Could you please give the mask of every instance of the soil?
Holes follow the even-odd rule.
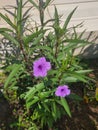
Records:
[[[91,72],[89,76],[93,78],[94,78],[95,82],[95,87],[93,91],[92,92],[88,91],[91,98],[86,97],[87,95],[84,98],[84,100],[78,103],[71,102],[69,106],[72,108],[70,108],[72,113],[72,118],[70,118],[66,116],[62,117],[55,125],[58,129],[55,130],[98,130],[98,101],[96,101],[95,96],[95,90],[97,86],[98,88],[98,63],[97,61],[98,59],[89,59],[91,60],[87,61],[89,68],[93,70],[93,72]],[[0,100],[0,130],[11,130],[11,128],[9,128],[9,124],[12,120],[13,119],[13,115],[11,115],[10,105],[9,105],[7,101],[3,98],[2,93],[0,93],[0,98],[1,96],[3,100]],[[75,92],[76,90],[82,97],[82,88],[81,91],[80,93],[80,88],[77,86]]]
[[[78,107],[79,108],[75,107],[73,113],[71,110],[72,114],[72,118],[67,117],[65,116],[59,121],[58,122],[59,125],[57,125],[58,130],[98,130],[98,104],[94,103],[84,104],[86,103],[81,103],[81,105],[80,103]]]

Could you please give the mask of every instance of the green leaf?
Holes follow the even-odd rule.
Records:
[[[69,83],[73,82],[77,82],[79,80],[75,77],[68,76],[64,78],[64,81],[68,83],[69,81]]]
[[[55,24],[56,26],[59,25],[59,17],[58,12],[56,6],[55,8],[55,12],[54,16],[55,20]]]
[[[74,13],[77,8],[77,6],[68,16],[63,26],[63,29],[66,31],[68,25]]]
[[[35,42],[34,40],[32,44],[31,47],[39,43],[40,43],[40,41],[43,37],[44,34],[43,33],[39,35],[35,40]]]
[[[34,97],[32,100],[26,101],[26,106],[28,110],[33,104],[34,104],[40,100],[40,98],[38,97]]]
[[[25,6],[28,2],[28,0],[24,2],[22,6],[22,7],[26,7]]]
[[[88,73],[93,71],[91,70],[78,70],[80,71],[75,71],[76,73],[83,74]]]
[[[34,32],[31,34],[27,36],[23,37],[23,40],[25,44],[29,44],[28,43],[33,41],[35,37],[36,38],[41,34],[43,34],[42,37],[44,34],[44,31],[43,33],[41,29],[40,31]]]
[[[49,112],[50,112],[49,106],[45,103],[43,102],[44,109]]]
[[[49,52],[47,53],[51,52],[52,54],[52,49],[50,47],[46,46],[39,45],[39,46],[36,47],[36,46],[32,48],[32,50],[39,49],[44,50]]]
[[[13,65],[14,67],[12,71],[9,75],[6,81],[5,80],[4,88],[6,89],[9,85],[13,78],[19,71],[21,67],[21,65],[15,64]]]
[[[54,102],[51,103],[52,110],[52,114],[54,118],[55,122],[57,120],[58,116],[57,112],[58,114],[56,103]]]
[[[31,88],[30,89],[26,94],[24,98],[28,101],[32,99],[33,99],[33,98],[35,94],[35,93],[40,91],[45,87],[44,84],[45,83],[40,83],[36,85]]]
[[[69,75],[74,77],[77,78],[78,81],[83,81],[81,82],[87,83],[88,81],[86,76],[85,75],[74,72],[70,72],[72,73],[69,73]]]
[[[35,0],[29,0],[29,2],[31,2],[35,8],[36,7],[39,11],[39,6],[33,1]]]
[[[6,33],[8,32],[5,32],[1,33],[1,34],[10,41],[14,43],[15,45],[19,46],[19,44],[17,40],[12,36],[11,35],[11,34]]]
[[[65,51],[68,51],[72,49],[78,48],[89,44],[95,44],[86,40],[78,39],[67,39],[62,41],[64,43],[68,43],[64,48]]]
[[[86,30],[86,29],[80,33],[78,38],[81,39],[84,34],[85,34]]]
[[[23,14],[23,18],[25,18],[25,21],[28,17],[29,19],[30,14],[28,14],[32,8],[33,7],[29,7]]]
[[[14,29],[16,30],[16,27],[13,23],[6,14],[6,16],[5,16],[1,13],[0,12],[0,17],[2,17],[5,21],[5,22],[9,23],[7,24],[9,25]]]
[[[52,0],[46,0],[44,7],[44,9],[48,6],[51,1]]]
[[[38,94],[41,99],[44,98],[49,97],[52,92],[53,91],[48,91],[44,92],[41,92]]]
[[[74,100],[82,101],[83,99],[83,98],[75,94],[70,94],[68,97]]]
[[[10,29],[6,28],[0,28],[0,33],[7,31],[10,32],[14,32]]]
[[[69,106],[65,98],[61,98],[61,101],[62,105],[69,116],[71,117],[71,114]]]
[[[41,90],[43,90],[45,86],[44,87],[44,83],[40,83],[31,88],[30,89],[26,94],[24,98],[26,101],[26,105],[28,109],[34,104],[39,101],[43,98],[45,98],[50,95],[51,92],[50,91],[48,92],[41,92]]]
[[[17,87],[16,86],[17,82],[15,78],[14,81],[11,81],[10,89],[14,89],[12,88],[16,89]]]
[[[8,8],[4,8],[5,11],[9,13],[7,14],[9,14],[15,18],[16,16],[16,14],[12,12],[12,9],[10,12],[9,8],[7,9]],[[11,7],[15,9],[14,5],[13,7],[12,5]]]

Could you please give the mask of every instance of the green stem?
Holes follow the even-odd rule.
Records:
[[[40,18],[42,29],[44,25],[44,4],[43,0],[39,0],[39,8]]]
[[[58,46],[59,44],[57,40],[55,51],[55,58],[57,58],[58,50]]]
[[[20,44],[20,49],[22,52],[24,59],[26,67],[28,72],[31,76],[32,78],[32,71],[29,65],[29,61],[25,50],[23,45],[23,41],[20,36],[18,36],[18,40]]]
[[[25,51],[24,48],[22,39],[19,39],[20,46],[20,50],[21,50],[24,57],[25,62],[28,63],[28,59]]]

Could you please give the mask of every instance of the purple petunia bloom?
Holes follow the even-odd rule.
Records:
[[[51,69],[51,65],[49,61],[48,63],[45,58],[46,57],[42,57],[40,58],[33,63],[33,75],[36,77],[45,77],[47,75],[47,71]]]
[[[56,90],[55,95],[57,96],[64,97],[70,94],[70,90],[67,85],[62,85],[64,86],[58,86],[58,88]]]

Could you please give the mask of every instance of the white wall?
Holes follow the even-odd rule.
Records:
[[[98,29],[98,0],[54,0],[48,8],[48,11],[46,11],[45,16],[46,19],[49,19],[51,15],[51,17],[53,17],[54,11],[54,6],[55,4],[57,8],[60,15],[63,15],[61,20],[64,21],[65,21],[66,18],[69,13],[77,6],[78,6],[78,7],[75,13],[74,14],[72,19],[69,25],[69,26],[73,26],[82,22],[85,22],[82,24],[84,24],[83,28],[82,28],[77,31],[82,31],[83,29],[87,29],[87,31],[97,31]],[[4,15],[5,13],[5,12],[3,8],[5,7],[11,11],[13,12],[13,8],[11,6],[15,6],[16,0],[0,0],[1,1],[0,4],[0,13],[1,11]],[[38,14],[39,15],[38,11],[33,8],[30,13],[32,15],[32,19],[34,19],[37,23],[39,20]],[[0,27],[7,26],[7,25],[1,18],[0,21]],[[26,8],[25,6],[25,9],[29,7],[30,6],[32,5],[28,4]],[[39,0],[33,0],[37,2]],[[7,5],[12,5],[10,6],[9,6]],[[25,1],[27,0],[22,0]]]
[[[78,7],[72,18],[70,24],[69,22],[69,26],[73,26],[78,24],[82,22],[84,22],[82,28],[78,29],[78,32],[80,32],[86,29],[85,37],[87,37],[92,30],[94,32],[91,38],[92,39],[93,39],[97,36],[98,36],[98,0],[54,0],[50,5],[46,11],[45,14],[45,18],[46,20],[52,17],[53,17],[54,13],[54,6],[55,4],[57,8],[60,15],[62,15],[62,20],[61,18],[62,23],[63,23],[68,15],[76,6]],[[88,46],[83,50],[82,55],[83,56],[89,58],[91,58],[98,57],[98,38],[96,40],[96,44]],[[15,6],[16,0],[0,0],[0,12],[4,14],[6,13],[3,8],[5,8],[5,7],[12,12],[14,11],[12,7],[13,6]],[[30,13],[32,19],[39,23],[39,12],[34,8],[33,7]],[[1,18],[0,20],[0,27],[8,27],[7,23],[5,23]],[[30,7],[31,6],[30,2],[24,9],[24,11]],[[81,50],[76,50],[76,54],[78,54],[80,51]],[[33,0],[36,2],[38,2],[38,0]],[[9,17],[12,19],[12,18],[10,15]],[[23,0],[24,2],[27,0]]]

